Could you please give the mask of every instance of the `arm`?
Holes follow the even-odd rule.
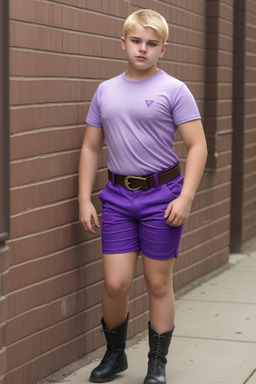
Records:
[[[98,167],[99,159],[103,143],[104,137],[104,132],[102,128],[87,125],[81,151],[79,165],[79,194],[78,198],[79,202],[79,219],[85,230],[95,235],[96,231],[94,227],[100,228],[96,210],[91,201],[91,195]]]
[[[202,176],[207,158],[207,146],[201,120],[195,120],[179,125],[178,127],[184,143],[188,151],[186,162],[184,181],[183,187],[180,196],[169,204],[165,212],[166,223],[175,226],[179,226],[185,223],[188,217],[194,197]]]

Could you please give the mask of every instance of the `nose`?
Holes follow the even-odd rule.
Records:
[[[139,51],[142,52],[146,52],[146,44],[147,43],[143,42],[140,44]]]

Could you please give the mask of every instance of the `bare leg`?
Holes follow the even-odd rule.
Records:
[[[157,333],[161,334],[171,330],[174,323],[175,307],[175,303],[173,289],[173,282],[172,275],[174,262],[174,258],[166,261],[159,261],[147,258],[143,255],[144,275],[149,297],[150,309],[150,320],[151,326]]]
[[[104,275],[103,306],[103,315],[104,321],[108,329],[112,329],[123,323],[127,319],[128,305],[128,293],[133,280],[134,275],[139,252],[138,250],[130,253],[118,254],[105,254],[103,257]]]
[[[91,371],[90,382],[108,382],[113,380],[117,374],[124,371],[128,368],[127,357],[125,352],[127,332],[129,316],[127,315],[128,309],[128,295],[129,289],[132,283],[139,251],[122,254],[105,254],[103,258],[104,274],[103,307],[103,319],[101,321],[107,344],[107,349],[103,358],[99,365]]]

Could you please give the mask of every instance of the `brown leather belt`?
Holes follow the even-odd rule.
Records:
[[[144,177],[130,176],[126,176],[115,174],[108,170],[108,178],[113,184],[117,184],[125,187],[130,190],[135,190],[142,189],[147,190],[153,187],[157,187],[158,186],[166,183],[170,181],[179,176],[181,172],[179,162],[176,166],[166,171],[154,174],[149,175]]]

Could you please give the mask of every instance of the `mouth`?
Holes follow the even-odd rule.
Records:
[[[143,61],[148,60],[143,56],[136,56],[136,59],[139,60]]]

